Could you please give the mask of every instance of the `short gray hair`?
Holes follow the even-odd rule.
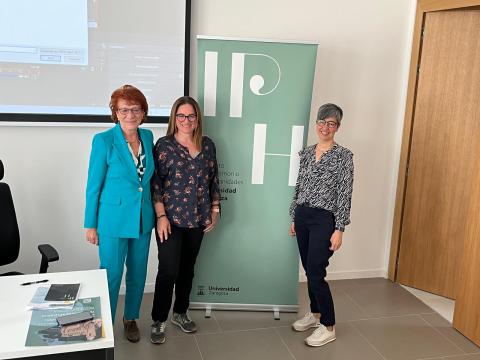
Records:
[[[334,117],[339,125],[341,124],[341,121],[343,117],[343,110],[338,106],[332,103],[327,103],[319,107],[317,114],[317,120],[324,120],[331,117]]]

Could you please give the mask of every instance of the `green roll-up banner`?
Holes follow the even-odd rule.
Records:
[[[288,235],[290,220],[288,212],[298,172],[299,160],[298,153],[305,145],[309,118],[317,48],[316,44],[254,40],[245,40],[198,37],[198,99],[204,113],[204,131],[216,144],[222,195],[222,213],[217,228],[206,235],[197,261],[195,277],[191,295],[192,307],[286,311],[296,311],[298,304],[297,294],[298,278],[298,254],[296,240]]]

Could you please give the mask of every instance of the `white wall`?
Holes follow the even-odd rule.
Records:
[[[355,178],[351,224],[345,232],[343,248],[332,259],[328,278],[346,278],[368,276],[386,276],[394,205],[401,136],[415,6],[416,0],[369,0],[365,1],[347,0],[302,0],[298,1],[282,0],[257,1],[253,0],[235,1],[203,0],[193,2],[193,15],[192,33],[203,35],[284,40],[303,40],[318,42],[319,46],[312,105],[311,118],[315,117],[316,109],[325,102],[337,102],[344,110],[344,119],[336,140],[354,152]],[[308,141],[309,145],[316,141],[314,126],[310,126]],[[196,67],[192,66],[192,80],[196,78]],[[194,55],[192,64],[197,63]]]
[[[191,64],[192,94],[196,94],[196,35],[201,35],[288,40],[305,40],[319,42],[319,47],[312,106],[312,119],[317,107],[327,101],[338,103],[344,108],[345,116],[336,140],[353,151],[356,168],[351,225],[347,228],[342,249],[333,258],[329,270],[331,279],[366,276],[382,276],[386,275],[400,145],[415,0],[341,0],[337,1],[317,0],[266,0],[262,1],[194,0],[192,6],[192,56]],[[37,244],[47,242],[55,246],[60,254],[61,260],[51,265],[50,271],[80,270],[98,267],[97,249],[85,242],[83,229],[84,191],[92,134],[104,129],[89,127],[14,127],[0,126],[0,156],[6,167],[5,180],[11,185],[22,238],[21,253],[17,263],[2,270],[14,268],[26,272],[37,272],[40,258],[36,249]],[[152,291],[156,269],[156,245],[152,242],[146,289]],[[316,142],[312,126],[309,133],[308,143]],[[156,138],[164,133],[164,128],[154,128]],[[109,94],[104,95],[107,104]]]

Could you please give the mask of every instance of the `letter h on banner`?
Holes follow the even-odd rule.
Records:
[[[290,156],[289,171],[289,175],[288,186],[295,186],[299,169],[299,163],[300,159],[298,153],[303,148],[303,136],[304,126],[292,126],[292,132],[290,154],[284,154],[266,153],[266,140],[267,124],[255,124],[254,131],[253,156],[252,167],[252,176],[251,180],[252,184],[263,184],[264,180],[264,176],[265,156]]]

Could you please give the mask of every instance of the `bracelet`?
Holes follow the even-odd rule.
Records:
[[[157,216],[157,219],[159,219],[163,217],[166,217],[166,214],[162,214],[162,215]]]

